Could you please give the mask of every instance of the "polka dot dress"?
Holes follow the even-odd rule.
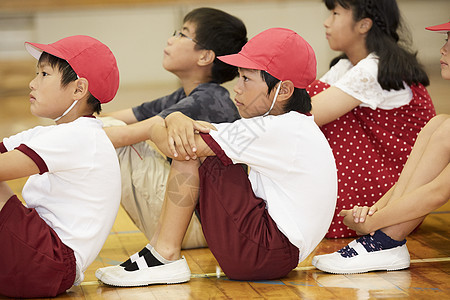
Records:
[[[435,110],[430,97],[424,86],[420,85],[411,86],[413,98],[409,104],[392,110],[374,109],[366,107],[358,107],[332,122],[321,127],[334,153],[338,174],[338,195],[335,213],[326,237],[331,238],[340,238],[356,236],[356,233],[342,223],[342,218],[336,215],[343,209],[351,209],[354,205],[365,206],[371,206],[387,192],[397,180],[408,157],[417,136],[422,127],[435,115]],[[309,95],[313,96],[328,88],[330,85],[317,80],[307,88]]]

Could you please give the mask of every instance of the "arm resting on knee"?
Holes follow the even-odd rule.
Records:
[[[366,217],[365,222],[359,223],[355,223],[354,219],[350,211],[345,211],[343,223],[360,234],[368,234],[377,230],[423,217],[444,204],[450,199],[450,186],[448,183],[450,180],[450,163],[435,179],[394,201],[390,202],[371,216]]]

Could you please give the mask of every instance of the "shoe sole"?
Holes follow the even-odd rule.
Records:
[[[125,281],[118,282],[114,280],[110,280],[106,278],[101,279],[102,282],[108,285],[120,287],[134,287],[145,286],[163,284],[177,284],[184,283],[190,281],[190,273],[188,278],[185,274],[181,274],[180,277],[173,278],[168,280],[166,278],[162,280],[146,280],[135,282],[137,281],[129,282],[123,282]]]
[[[367,268],[349,270],[339,271],[336,270],[320,264],[320,262],[317,262],[316,267],[317,268],[322,271],[329,273],[336,274],[358,274],[365,273],[373,271],[396,271],[406,269],[410,267],[410,263],[403,263],[398,265],[387,267],[370,267],[372,268],[366,267]]]
[[[154,267],[147,269],[130,272],[125,272],[122,267],[113,267],[109,269],[112,271],[105,271],[101,269],[97,270],[95,274],[97,278],[105,284],[120,287],[128,287],[145,286],[159,284],[175,284],[187,282],[191,279],[191,273],[185,261],[180,261],[166,265]]]
[[[395,248],[384,250],[382,255],[380,252],[372,252],[372,254],[363,254],[364,259],[377,262],[378,264],[374,263],[361,266],[361,261],[358,266],[351,268],[346,268],[346,264],[348,266],[356,263],[357,258],[348,258],[348,262],[343,263],[341,256],[336,252],[328,255],[320,256],[316,256],[313,260],[313,265],[318,269],[325,272],[335,274],[356,274],[374,271],[394,271],[410,268],[410,257],[406,245],[404,245],[399,248]],[[384,255],[394,255],[397,257],[390,260],[392,261],[382,259]],[[341,260],[340,263],[335,263],[336,260]]]

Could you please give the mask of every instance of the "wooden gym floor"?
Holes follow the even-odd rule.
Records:
[[[120,210],[113,228],[100,254],[91,266],[86,270],[84,282],[79,286],[73,287],[66,293],[56,298],[63,299],[246,299],[250,298],[267,299],[396,299],[404,298],[417,299],[450,299],[450,202],[426,218],[422,226],[408,238],[408,246],[411,256],[411,267],[406,270],[391,272],[376,272],[354,275],[330,275],[315,269],[311,264],[311,260],[314,255],[327,253],[335,251],[346,245],[351,239],[330,240],[325,238],[310,256],[285,278],[271,281],[245,282],[228,280],[220,270],[215,259],[207,248],[183,251],[192,272],[191,281],[185,284],[152,286],[135,288],[116,288],[105,285],[96,280],[94,273],[97,268],[120,263],[139,250],[147,243],[146,239],[133,224],[124,211]],[[34,65],[31,63],[31,76],[17,77],[19,82],[6,81],[11,77],[11,69],[18,73],[20,69],[29,70],[30,64],[9,66],[4,61],[0,63],[0,138],[39,124],[51,124],[51,122],[40,120],[30,115],[28,105],[28,82],[34,73]],[[133,96],[138,103],[165,94],[174,87],[143,87],[130,90],[120,90],[117,99],[117,106],[106,107],[105,112],[121,108],[120,99],[127,99],[125,107],[135,105],[128,100]],[[432,83],[429,90],[436,105],[438,113],[450,113],[449,83],[442,80],[438,73],[431,76]],[[21,179],[8,182],[19,196],[25,180]]]

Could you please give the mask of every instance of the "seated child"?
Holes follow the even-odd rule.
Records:
[[[97,40],[88,36],[71,36],[48,45],[32,43],[25,43],[27,51],[38,60],[36,77],[30,82],[30,111],[36,116],[53,119],[57,125],[36,127],[4,139],[0,144],[0,294],[11,297],[53,297],[82,282],[85,270],[96,258],[112,228],[120,203],[120,172],[118,160],[113,146],[102,128],[102,123],[92,115],[101,111],[101,104],[113,100],[119,85],[119,74],[115,58],[109,48]],[[29,176],[21,194],[26,203],[25,207],[4,181]]]
[[[235,78],[237,74],[237,68],[226,64],[217,59],[217,56],[237,53],[247,41],[246,27],[241,20],[220,10],[209,8],[197,8],[188,13],[184,18],[183,25],[180,31],[176,31],[173,36],[168,39],[163,58],[163,67],[180,79],[181,87],[171,94],[135,107],[112,113],[108,115],[129,124],[141,126],[138,131],[135,126],[127,129],[122,140],[113,139],[117,150],[121,168],[122,180],[122,205],[138,228],[150,239],[155,232],[161,211],[170,164],[158,151],[144,142],[148,136],[145,120],[157,115],[164,118],[172,112],[179,111],[194,119],[217,123],[234,121],[239,118],[239,114],[226,89],[220,85]],[[206,246],[198,219],[194,215],[182,248],[189,248]],[[112,135],[115,128],[106,128],[108,135]]]
[[[398,270],[410,267],[410,258],[405,239],[424,219],[430,212],[446,203],[450,198],[450,115],[438,115],[428,122],[421,131],[397,183],[377,202],[372,207],[362,206],[356,206],[351,210],[342,210],[339,215],[344,218],[343,223],[364,236],[353,241],[347,246],[332,254],[320,255],[313,257],[313,264],[319,269],[327,272],[340,274],[359,273],[380,270]],[[448,35],[445,45],[441,49],[441,74],[444,79],[450,80],[450,72],[449,68],[450,58],[450,43],[448,39],[450,31],[450,22],[440,25],[428,27],[429,30],[444,32]]]
[[[238,54],[219,57],[224,62],[239,67],[239,79],[234,87],[239,114],[244,118],[231,123],[214,124],[216,129],[207,134],[204,123],[195,122],[178,112],[173,113],[165,118],[154,117],[149,137],[164,154],[174,158],[169,175],[160,229],[150,242],[151,247],[144,249],[121,265],[102,268],[96,271],[96,275],[103,283],[119,286],[134,286],[161,283],[177,283],[190,281],[190,271],[185,259],[181,255],[181,242],[192,214],[197,205],[205,237],[211,251],[228,278],[239,280],[260,280],[280,278],[286,275],[308,256],[323,238],[331,221],[336,201],[337,187],[336,168],[331,150],[325,138],[310,113],[311,100],[305,89],[316,78],[316,61],[314,51],[306,41],[293,31],[282,28],[272,28],[259,34],[249,41]],[[180,139],[186,143],[176,143],[176,153],[172,150],[173,142]],[[250,169],[249,174],[240,164],[246,164]],[[190,135],[196,129],[204,133]],[[187,154],[193,159],[184,160]]]
[[[331,238],[339,238],[355,236],[355,232],[344,225],[338,215],[342,209],[350,209],[355,205],[372,205],[391,188],[398,178],[420,130],[435,114],[434,106],[425,87],[429,84],[429,79],[413,52],[402,43],[399,34],[401,26],[399,9],[396,0],[323,0],[330,13],[324,24],[329,45],[332,50],[344,52],[332,62],[338,61],[325,75],[308,87],[308,91],[312,97],[313,113],[318,124],[329,142],[335,156],[338,173],[338,197],[334,217],[326,237]]]

